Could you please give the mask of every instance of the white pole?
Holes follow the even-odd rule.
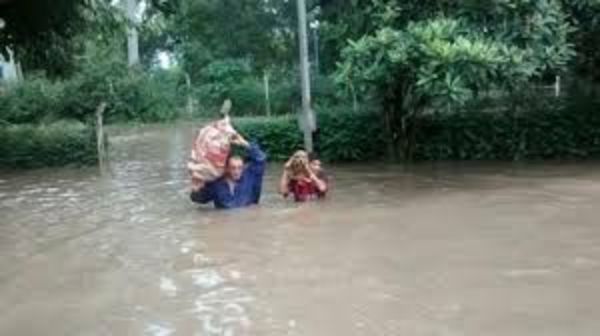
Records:
[[[269,75],[267,70],[264,70],[264,75],[263,73],[265,95],[266,113],[267,116],[271,116],[271,111],[270,96],[269,79]]]
[[[126,15],[129,21],[128,23],[127,34],[128,42],[127,40],[128,52],[128,62],[129,66],[131,66],[139,64],[139,53],[138,32],[136,26],[136,18],[137,0],[126,0]]]
[[[306,10],[305,0],[297,0],[298,14],[298,21],[299,27],[298,31],[299,41],[300,63],[302,97],[302,127],[304,134],[305,151],[312,152],[313,150],[313,142],[312,133],[316,128],[314,115],[311,108],[310,85],[310,79],[308,55],[307,27]]]

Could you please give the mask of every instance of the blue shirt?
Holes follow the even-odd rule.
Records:
[[[263,178],[266,162],[266,155],[256,143],[252,143],[249,148],[247,162],[241,177],[235,184],[232,192],[228,183],[223,177],[208,183],[199,191],[191,193],[191,201],[198,203],[205,204],[213,202],[216,208],[221,209],[230,209],[248,206],[258,204],[260,200]]]

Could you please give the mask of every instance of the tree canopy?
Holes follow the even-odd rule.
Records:
[[[68,74],[73,70],[75,57],[83,52],[81,40],[76,39],[85,32],[94,32],[94,38],[107,38],[107,32],[120,24],[116,12],[112,10],[109,0],[19,0],[0,2],[0,16],[6,24],[0,31],[0,52],[6,56],[10,48],[26,69],[43,70],[51,76],[63,76]]]
[[[398,129],[406,131],[407,121],[427,109],[452,104],[463,104],[483,93],[496,89],[513,91],[534,78],[540,78],[549,73],[559,73],[565,69],[575,54],[573,44],[568,40],[573,28],[559,0],[513,1],[488,0],[484,1],[454,1],[432,2],[424,1],[407,3],[392,0],[388,1],[374,1],[370,15],[373,27],[371,31],[348,45],[343,51],[337,74],[338,82],[343,84],[354,80],[370,89],[379,100],[386,115],[389,130]],[[409,139],[409,134],[403,134],[402,139]],[[411,155],[402,151],[399,155]]]

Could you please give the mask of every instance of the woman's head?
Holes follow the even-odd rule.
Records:
[[[291,175],[295,177],[305,175],[307,174],[308,160],[308,155],[304,150],[299,150],[293,154],[290,160],[289,164],[289,168]]]

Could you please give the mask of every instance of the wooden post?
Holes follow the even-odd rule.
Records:
[[[559,97],[560,95],[561,89],[561,85],[560,76],[557,75],[555,79],[555,97]]]
[[[194,105],[193,98],[191,92],[191,79],[188,73],[185,73],[185,77],[187,90],[187,104],[186,108],[189,115],[191,118],[193,115]]]
[[[96,111],[96,135],[98,158],[98,162],[101,169],[105,167],[106,157],[105,141],[103,129],[103,114],[107,106],[107,102],[101,102]]]
[[[269,81],[269,75],[266,69],[264,72],[263,78],[264,80],[265,100],[266,114],[269,118],[271,115],[271,107],[270,100]]]
[[[305,150],[310,153],[313,152],[313,139],[312,134],[316,128],[316,124],[313,112],[311,108],[310,83],[310,77],[308,55],[307,27],[306,10],[305,0],[297,0],[298,22],[299,28],[298,30],[299,42],[301,82],[302,94],[302,116],[301,121],[304,137]]]

